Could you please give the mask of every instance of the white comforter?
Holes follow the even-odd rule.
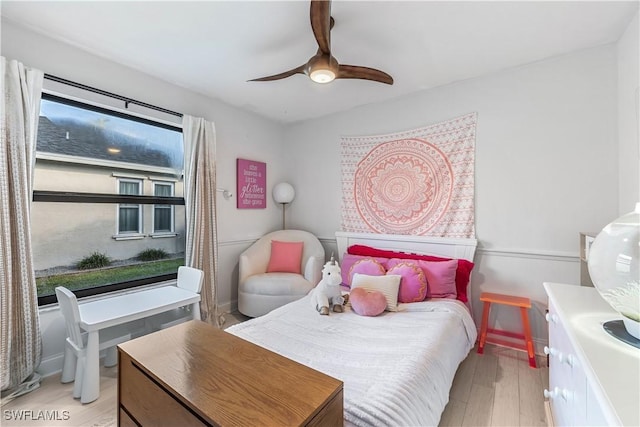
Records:
[[[361,317],[347,308],[346,313],[332,313],[328,316],[318,315],[307,296],[263,316],[231,327],[226,331],[343,381],[344,385],[344,417],[346,423],[361,426],[437,426],[449,396],[449,391],[457,368],[474,344],[477,332],[473,321],[465,307],[457,301],[441,300],[399,305],[401,311],[394,313],[386,312],[377,317]]]

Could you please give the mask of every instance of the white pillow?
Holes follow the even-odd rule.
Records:
[[[387,302],[386,311],[397,311],[398,301],[398,295],[401,277],[400,275],[371,276],[358,273],[354,273],[350,289],[361,288],[372,291],[380,291],[384,296]]]

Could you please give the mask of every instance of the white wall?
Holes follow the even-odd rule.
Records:
[[[122,95],[175,111],[208,119],[215,123],[217,139],[217,186],[231,190],[235,194],[236,157],[267,162],[267,190],[269,195],[271,187],[282,179],[282,172],[286,164],[281,155],[283,148],[283,126],[249,112],[242,111],[217,100],[209,98],[48,38],[2,19],[2,55],[9,59],[17,59],[26,65],[42,70],[46,73]],[[226,200],[218,193],[218,215],[219,257],[218,300],[224,310],[235,307],[237,298],[237,256],[256,238],[281,227],[281,210],[269,198],[266,209],[236,210],[236,199]],[[43,360],[45,372],[61,368],[61,356],[64,339],[64,326],[58,309],[41,309],[41,328],[43,336]],[[68,91],[73,95],[73,90],[45,81],[47,87]],[[145,111],[150,115],[156,113]]]
[[[618,121],[619,155],[619,215],[624,214],[633,210],[636,202],[640,202],[640,69],[639,65],[640,39],[639,16],[637,12],[635,17],[618,43],[617,49],[618,59]]]
[[[393,101],[364,107],[291,126],[286,130],[287,154],[293,169],[289,172],[298,194],[289,211],[292,223],[323,237],[326,246],[330,246],[333,233],[340,229],[341,201],[340,136],[390,133],[421,127],[471,112],[478,112],[476,148],[476,229],[479,246],[473,278],[476,319],[481,308],[477,301],[480,291],[491,290],[529,296],[541,307],[547,302],[542,286],[543,281],[578,283],[578,232],[598,230],[616,216],[618,205],[618,160],[616,136],[616,47],[609,45],[572,54],[406,96]],[[546,341],[546,326],[542,319],[543,308],[533,312],[534,335],[540,343]],[[512,322],[520,320],[508,310],[497,310],[498,322],[513,330]],[[334,84],[360,84],[371,90],[385,90],[374,83],[339,81]]]

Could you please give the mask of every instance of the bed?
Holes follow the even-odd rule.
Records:
[[[386,312],[376,317],[359,316],[347,306],[344,313],[332,313],[328,316],[319,316],[308,295],[265,315],[227,328],[228,332],[343,381],[344,385],[344,425],[368,426],[393,425],[437,425],[449,398],[449,393],[456,370],[474,345],[477,335],[476,328],[467,305],[455,299],[437,299],[398,305],[398,312]],[[351,245],[368,245],[383,249],[434,255],[450,258],[459,257],[472,262],[476,244],[474,239],[437,239],[412,236],[371,235],[338,232],[336,236],[339,252],[344,253]]]

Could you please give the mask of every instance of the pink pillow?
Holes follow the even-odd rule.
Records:
[[[410,254],[397,251],[382,250],[362,245],[352,245],[347,250],[349,254],[374,257],[397,258],[430,261],[448,261],[452,258],[445,258],[436,256],[428,255]],[[456,283],[457,299],[464,303],[468,302],[467,290],[469,283],[472,270],[474,266],[473,262],[463,259],[458,259],[458,265],[456,273]]]
[[[351,267],[348,272],[349,285],[352,282],[354,274],[358,273],[369,276],[384,276],[386,272],[385,267],[379,262],[374,259],[370,258],[365,258],[355,262]]]
[[[342,284],[346,286],[350,287],[352,278],[352,274],[350,274],[351,267],[357,262],[364,259],[373,259],[379,263],[384,267],[387,260],[386,258],[382,258],[370,257],[355,255],[348,254],[344,253],[341,264]]]
[[[418,265],[424,272],[427,280],[428,286],[427,298],[446,298],[457,299],[456,282],[456,271],[458,267],[458,260],[442,261],[430,261],[418,260]]]
[[[386,310],[387,302],[385,296],[379,291],[371,291],[364,288],[355,288],[350,293],[349,300],[353,311],[362,316],[377,316]]]
[[[427,296],[427,280],[423,271],[415,262],[397,259],[391,259],[388,263],[389,270],[386,272],[389,274],[400,275],[401,279],[398,298],[398,301],[404,303],[419,302],[424,300]]]
[[[269,263],[267,268],[267,272],[287,272],[301,274],[301,264],[304,242],[287,242],[272,240],[271,243],[271,251]]]

